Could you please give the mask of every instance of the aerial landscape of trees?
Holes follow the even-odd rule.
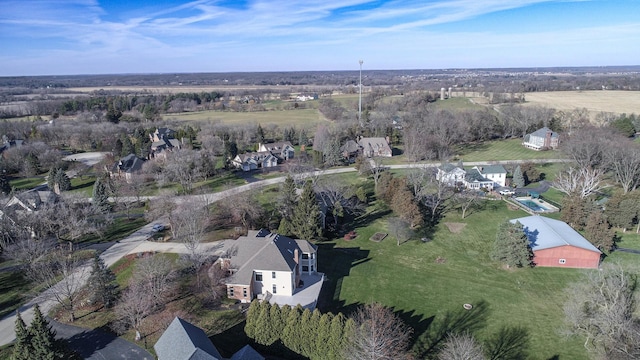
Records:
[[[395,71],[371,75],[363,99],[363,119],[357,119],[357,84],[347,76],[332,84],[325,76],[305,74],[288,82],[283,74],[256,75],[251,87],[245,78],[230,76],[229,81],[246,87],[152,91],[115,89],[66,93],[66,89],[102,79],[24,79],[25,83],[7,86],[2,94],[0,133],[7,141],[24,140],[21,145],[2,148],[0,160],[0,247],[7,269],[30,287],[29,296],[48,288],[44,294],[56,304],[50,316],[85,326],[92,320],[149,349],[173,316],[191,317],[211,335],[227,339],[238,336],[267,354],[286,358],[335,359],[522,359],[539,350],[547,358],[578,352],[577,358],[631,359],[640,357],[637,312],[636,269],[620,248],[640,249],[640,149],[635,137],[640,121],[635,114],[561,110],[526,103],[527,91],[568,90],[586,83],[582,73],[555,81],[544,75],[488,75],[478,70],[479,79],[427,73],[402,81]],[[232,238],[263,228],[294,238],[310,240],[318,249],[318,268],[328,277],[316,310],[273,305],[266,301],[241,304],[225,298],[227,271],[208,248],[211,242]],[[535,266],[533,252],[521,224],[508,221],[526,214],[512,200],[489,189],[475,191],[439,180],[436,169],[447,162],[468,170],[472,163],[503,164],[507,172],[507,187],[521,195],[543,189],[541,200],[558,206],[559,214],[544,215],[567,222],[603,253],[601,271],[562,270],[564,274]],[[148,223],[161,224],[163,228],[140,235],[151,241],[173,243],[184,248],[183,254],[132,253],[107,266],[92,245],[119,241]],[[261,168],[246,173],[234,167],[235,156],[258,151],[261,144],[288,140],[295,149],[295,156],[273,169]],[[365,137],[385,138],[394,152],[392,158],[348,156],[342,145]],[[522,137],[544,126],[561,135],[559,150],[535,151],[521,148]],[[153,133],[159,128],[172,128],[181,147],[160,153],[152,151]],[[532,320],[532,309],[521,310],[533,299],[543,299],[553,317],[565,316],[565,325]],[[118,173],[118,162],[132,153],[144,162],[136,174]],[[107,153],[94,165],[68,159],[91,152]],[[152,84],[147,78],[123,75],[119,84]],[[605,74],[616,89],[636,90],[636,78],[623,86]],[[455,94],[441,100],[438,90],[448,82]],[[172,86],[164,76],[156,76],[157,87]],[[12,350],[19,354],[27,343],[21,337]],[[200,78],[215,85],[219,80],[213,75]],[[23,335],[31,331],[26,324],[17,325]],[[373,237],[379,233],[389,236],[378,243]],[[272,120],[250,120],[265,113]],[[14,102],[32,96],[21,108]],[[51,201],[44,198],[46,188],[52,190]],[[86,288],[76,277],[88,277]],[[471,102],[463,92],[476,93]]]

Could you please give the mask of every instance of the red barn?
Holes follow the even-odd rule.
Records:
[[[541,216],[529,216],[521,218],[510,220],[513,224],[517,222],[523,225],[523,230],[527,236],[534,254],[533,262],[536,266],[557,267],[582,268],[598,268],[601,257],[601,252],[593,245],[576,231],[564,222]]]

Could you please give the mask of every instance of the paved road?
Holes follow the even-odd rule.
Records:
[[[187,203],[192,205],[195,203],[210,204],[236,194],[263,187],[284,182],[286,176],[258,181],[223,191],[209,194],[181,196],[177,198],[178,203]],[[122,257],[132,252],[147,239],[151,231],[153,221],[123,240],[117,242],[100,255],[107,266],[111,266]],[[47,290],[40,295],[23,306],[19,309],[25,322],[30,323],[33,317],[33,305],[38,302],[43,313],[48,313],[55,305],[52,290]],[[10,343],[15,339],[14,325],[15,321],[15,312],[0,320],[0,346]],[[353,172],[357,170],[352,167],[316,171],[301,175],[302,178],[307,177]],[[402,169],[436,167],[441,163],[416,163],[414,164],[390,165],[385,167],[392,169]],[[73,274],[74,279],[82,284],[86,284],[87,278],[89,274],[88,267],[83,267]],[[545,160],[527,160],[527,162],[544,163],[567,162],[571,160],[563,159],[547,159]],[[492,161],[491,164],[509,164],[526,162],[521,160]],[[145,244],[147,251],[159,251],[162,245],[153,246],[160,243]],[[466,162],[465,166],[473,166],[487,164],[487,162]],[[152,199],[156,197],[146,197],[143,199]],[[131,197],[131,201],[137,200]]]
[[[49,318],[48,320],[57,334],[57,338],[62,338],[67,340],[71,349],[75,350],[82,358],[90,360],[120,359],[133,360],[153,360],[156,358],[147,351],[142,348],[111,333],[98,329],[86,329],[66,324],[61,323]]]

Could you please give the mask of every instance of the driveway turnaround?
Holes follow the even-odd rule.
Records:
[[[142,348],[111,333],[98,329],[85,329],[75,326],[60,323],[49,318],[47,319],[57,334],[57,338],[67,339],[70,348],[78,353],[83,359],[94,360],[116,359],[137,360],[154,360],[155,358],[147,351]]]

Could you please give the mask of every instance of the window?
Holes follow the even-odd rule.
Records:
[[[275,294],[276,294],[277,287],[276,284],[273,284],[272,289],[272,293]]]
[[[311,272],[315,271],[314,270],[314,266],[312,264],[311,266]]]
[[[566,263],[566,259],[559,259],[559,264],[565,264]]]
[[[235,288],[232,287],[228,288],[228,295],[229,297],[233,297],[234,295],[234,289]]]
[[[275,279],[276,277],[276,272],[274,272],[276,271],[272,272],[272,278]]]
[[[302,266],[302,271],[308,271],[309,267],[305,265]]]
[[[307,253],[303,253],[302,255],[302,259],[309,259],[309,254]]]
[[[243,297],[245,297],[246,299],[247,295],[247,288],[245,288],[247,287],[243,288]]]
[[[263,281],[262,273],[260,272],[256,272],[255,275],[255,281],[261,281],[259,282]]]

